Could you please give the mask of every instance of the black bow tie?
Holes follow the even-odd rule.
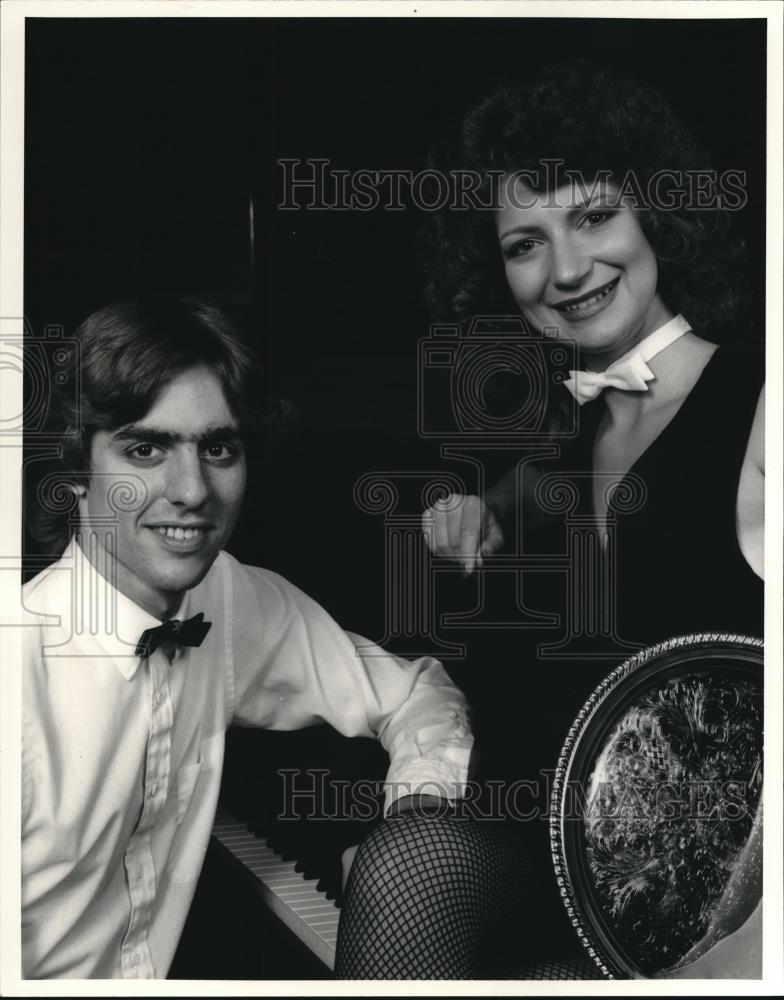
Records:
[[[204,622],[204,613],[199,613],[188,620],[169,620],[156,627],[148,629],[143,632],[135,651],[137,656],[150,656],[161,645],[166,642],[171,642],[181,646],[199,646],[211,628],[211,622]]]

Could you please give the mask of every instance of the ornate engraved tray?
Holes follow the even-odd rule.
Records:
[[[763,730],[763,647],[760,639],[733,635],[699,634],[679,637],[641,651],[613,671],[594,692],[573,723],[560,756],[553,789],[550,832],[556,878],[569,915],[580,938],[607,978],[654,977],[683,966],[743,923],[761,898],[761,806]]]

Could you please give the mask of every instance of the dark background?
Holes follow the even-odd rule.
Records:
[[[353,497],[356,480],[368,472],[450,469],[477,490],[468,468],[440,457],[438,440],[424,441],[417,433],[417,343],[429,333],[416,236],[425,219],[418,211],[282,212],[281,158],[329,158],[332,169],[420,170],[437,135],[503,78],[532,75],[540,65],[586,57],[656,86],[712,155],[715,169],[746,169],[749,205],[739,222],[750,247],[750,275],[764,292],[765,22],[592,19],[55,19],[26,20],[25,313],[34,336],[59,325],[67,336],[89,312],[116,298],[156,292],[190,293],[212,298],[241,319],[265,361],[271,394],[285,401],[288,417],[252,462],[250,495],[230,548],[241,560],[279,571],[317,599],[346,627],[382,641],[387,603],[384,517],[360,510]],[[211,853],[173,976],[312,976],[284,941],[266,949],[269,964],[260,966],[250,910]],[[297,744],[285,734],[234,733],[230,739],[224,801],[238,803],[265,782],[256,767],[325,765],[343,774],[383,776],[384,766],[369,747],[348,750],[330,735]],[[516,719],[519,686],[499,714],[492,695],[494,656],[474,632],[465,659],[444,661],[459,683],[484,677],[485,730]],[[446,581],[436,606],[446,609],[475,598],[474,583],[456,576]],[[414,489],[403,491],[400,510],[415,527],[422,506]],[[42,568],[41,549],[27,536],[28,576]],[[506,649],[509,670],[527,659]],[[334,843],[331,865],[336,868],[342,843]],[[518,777],[513,752],[507,769]]]
[[[716,169],[747,169],[750,202],[741,222],[751,245],[751,274],[764,275],[765,22],[761,21],[542,19],[27,19],[25,194],[25,309],[33,330],[59,323],[68,335],[91,310],[117,297],[157,291],[188,292],[210,297],[239,314],[265,359],[271,391],[288,401],[292,417],[257,463],[248,510],[231,545],[242,560],[278,569],[320,600],[345,626],[381,639],[384,618],[383,519],[357,509],[352,487],[359,476],[373,470],[446,467],[435,442],[423,443],[416,434],[416,348],[429,329],[415,242],[424,217],[420,211],[325,212],[276,210],[283,189],[278,157],[328,157],[333,169],[421,169],[436,135],[502,78],[531,74],[540,64],[585,57],[635,75],[659,89],[712,154]]]

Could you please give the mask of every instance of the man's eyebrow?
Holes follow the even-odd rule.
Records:
[[[220,440],[236,440],[242,437],[239,427],[233,424],[209,426],[197,434],[184,434],[146,426],[142,424],[130,424],[120,428],[112,434],[112,439],[116,441],[143,441],[160,445],[168,445],[184,443],[191,443],[202,444],[209,441]]]

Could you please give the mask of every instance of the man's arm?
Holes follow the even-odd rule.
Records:
[[[452,682],[439,662],[431,657],[424,657],[412,662],[393,656],[359,636],[351,635],[369,677],[379,678],[383,682],[392,670],[399,671],[410,686],[404,698],[387,699],[376,735],[390,755],[385,802],[385,812],[394,804],[397,809],[411,808],[415,801],[403,802],[410,797],[423,804],[429,798],[454,799],[463,797],[473,743],[466,701],[462,693]]]
[[[399,798],[419,793],[452,799],[462,796],[473,742],[465,698],[436,660],[427,656],[411,662],[387,652],[377,645],[341,629],[323,608],[281,577],[231,560],[233,600],[233,646],[234,717],[238,723],[291,731],[325,721],[346,736],[376,737],[391,755],[385,798],[385,811]]]

